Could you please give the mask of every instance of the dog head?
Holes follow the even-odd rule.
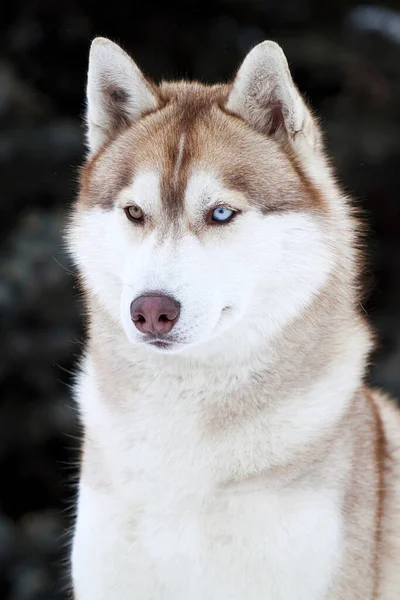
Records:
[[[98,37],[91,46],[87,92],[87,137],[89,156],[82,173],[80,194],[73,215],[67,240],[90,297],[94,294],[111,317],[122,324],[126,336],[134,344],[145,344],[161,352],[179,352],[224,344],[226,352],[245,343],[257,344],[275,334],[308,305],[324,285],[336,263],[334,220],[330,218],[333,206],[324,191],[330,176],[324,160],[319,128],[294,85],[282,50],[273,41],[260,44],[247,55],[232,84],[211,86],[185,82],[155,84],[147,80],[129,56],[114,43]]]

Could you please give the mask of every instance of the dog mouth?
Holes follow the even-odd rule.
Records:
[[[157,351],[166,352],[176,350],[182,346],[182,342],[176,338],[172,338],[166,339],[161,336],[153,335],[147,335],[142,341],[145,345],[152,348]]]
[[[165,340],[159,339],[147,339],[149,340],[145,340],[147,344],[161,350],[168,349],[169,349],[176,345],[177,344],[172,341]]]

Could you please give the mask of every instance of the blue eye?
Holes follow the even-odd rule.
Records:
[[[213,211],[212,215],[212,219],[213,221],[224,222],[228,221],[233,217],[234,213],[234,211],[228,208],[224,207],[218,207]]]

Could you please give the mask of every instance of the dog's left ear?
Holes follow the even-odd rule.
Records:
[[[293,82],[285,55],[280,47],[272,41],[266,41],[256,46],[246,57],[239,70],[233,84],[226,107],[231,112],[241,117],[258,131],[284,142],[289,141],[294,143],[298,135],[313,148],[317,142],[318,134],[318,129],[306,105]]]

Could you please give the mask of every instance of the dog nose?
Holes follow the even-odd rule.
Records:
[[[149,333],[162,335],[170,332],[178,320],[180,312],[180,304],[171,297],[163,295],[149,295],[147,296],[141,296],[132,301],[130,308],[131,318],[138,330],[142,333]]]

